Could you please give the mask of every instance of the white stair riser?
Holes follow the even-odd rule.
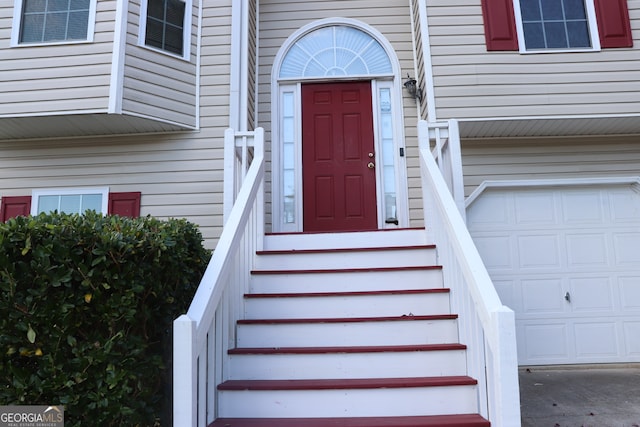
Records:
[[[244,417],[248,418],[263,417],[346,417],[385,416],[412,416],[473,413],[477,412],[475,386],[446,386],[448,387],[390,388],[374,389],[282,391],[220,391],[220,417]]]
[[[457,376],[466,375],[466,356],[464,350],[440,350],[430,351],[352,353],[308,354],[239,355],[229,355],[230,379],[268,380],[279,379],[287,380],[294,379],[336,379],[359,378],[393,378],[421,376],[425,377],[440,376]]]
[[[439,319],[437,320],[427,320],[331,323],[259,324],[239,324],[237,330],[237,348],[268,347],[274,348],[283,347],[341,346],[396,345],[458,343],[457,322],[453,319]]]
[[[359,247],[360,248],[409,245],[412,246],[429,244],[425,230],[406,230],[381,231],[350,233],[329,233],[307,234],[289,234],[269,235],[264,237],[264,250],[287,250],[294,247],[299,250],[314,249],[338,249]]]
[[[249,298],[245,299],[245,318],[250,319],[303,318],[354,317],[361,317],[419,315],[449,314],[449,293],[428,293],[424,294],[371,295],[353,296],[294,297]]]
[[[335,269],[356,268],[399,267],[424,266],[434,265],[436,262],[435,249],[398,249],[386,251],[362,251],[336,252],[331,251],[318,253],[301,253],[265,254],[257,256],[254,268],[269,270],[304,269],[311,270],[320,269],[331,270]]]
[[[255,274],[250,277],[250,292],[255,293],[319,292],[369,291],[442,288],[442,271],[438,269],[430,269],[428,270],[402,270],[387,272],[335,272],[316,274]]]

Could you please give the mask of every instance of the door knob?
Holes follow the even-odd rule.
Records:
[[[369,158],[373,158],[374,157],[374,153],[373,152],[369,152],[368,155]]]
[[[376,165],[372,162],[369,162],[367,165],[367,166],[369,169],[373,169],[375,166]]]

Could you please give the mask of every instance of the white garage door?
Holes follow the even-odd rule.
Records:
[[[604,186],[524,189],[489,189],[482,193],[468,208],[467,217],[469,228],[504,304],[515,310],[519,365],[623,362],[640,361],[640,195],[632,185],[608,185]]]

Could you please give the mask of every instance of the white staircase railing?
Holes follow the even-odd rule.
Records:
[[[227,350],[235,343],[235,326],[243,311],[243,295],[247,292],[248,280],[256,251],[261,250],[264,233],[264,144],[263,131],[260,127],[254,132],[234,132],[230,129],[225,135],[225,144],[232,146],[227,148],[225,163],[234,169],[231,175],[235,183],[232,191],[237,196],[225,219],[225,225],[215,250],[187,313],[174,321],[173,354],[173,426],[178,427],[196,427],[205,426],[213,421],[217,415],[216,400],[216,385],[227,379]]]
[[[433,157],[440,170],[442,175],[463,219],[466,219],[465,209],[464,188],[462,179],[463,175],[461,159],[461,150],[458,123],[454,118],[446,122],[428,123],[427,128],[429,139],[429,143]]]
[[[468,346],[467,354],[468,374],[478,380],[480,413],[496,427],[520,426],[520,408],[514,312],[502,304],[466,226],[465,222],[445,180],[431,152],[429,125],[422,120],[419,124],[420,156],[425,223],[426,228],[437,248],[438,261],[443,267],[445,286],[451,287],[452,308],[459,316],[460,341]]]

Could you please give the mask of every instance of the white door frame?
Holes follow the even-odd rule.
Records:
[[[406,156],[400,153],[405,150],[404,137],[404,122],[402,104],[402,86],[399,62],[390,44],[383,35],[371,27],[359,21],[342,18],[332,18],[317,21],[304,26],[290,36],[280,49],[274,60],[271,81],[271,98],[272,112],[271,116],[272,208],[272,231],[277,232],[299,232],[303,231],[302,216],[302,159],[301,140],[302,130],[301,85],[305,82],[319,82],[365,80],[371,81],[374,130],[375,162],[377,166],[383,166],[381,104],[381,93],[388,94],[391,105],[393,149],[394,153],[387,153],[387,162],[391,156],[395,167],[395,177],[396,215],[398,225],[385,223],[383,175],[382,167],[376,167],[376,182],[378,217],[378,228],[400,228],[409,226],[407,173],[406,175]],[[333,77],[280,79],[280,68],[287,52],[301,37],[315,30],[332,26],[347,26],[355,28],[366,33],[378,42],[386,52],[391,64],[392,72],[386,75],[366,75]],[[284,221],[285,210],[283,185],[285,172],[284,167],[292,167],[295,198],[293,205],[293,221],[288,222]],[[293,125],[286,129],[281,125],[286,110],[288,120],[292,120]],[[294,142],[286,149],[283,145],[285,140]]]

